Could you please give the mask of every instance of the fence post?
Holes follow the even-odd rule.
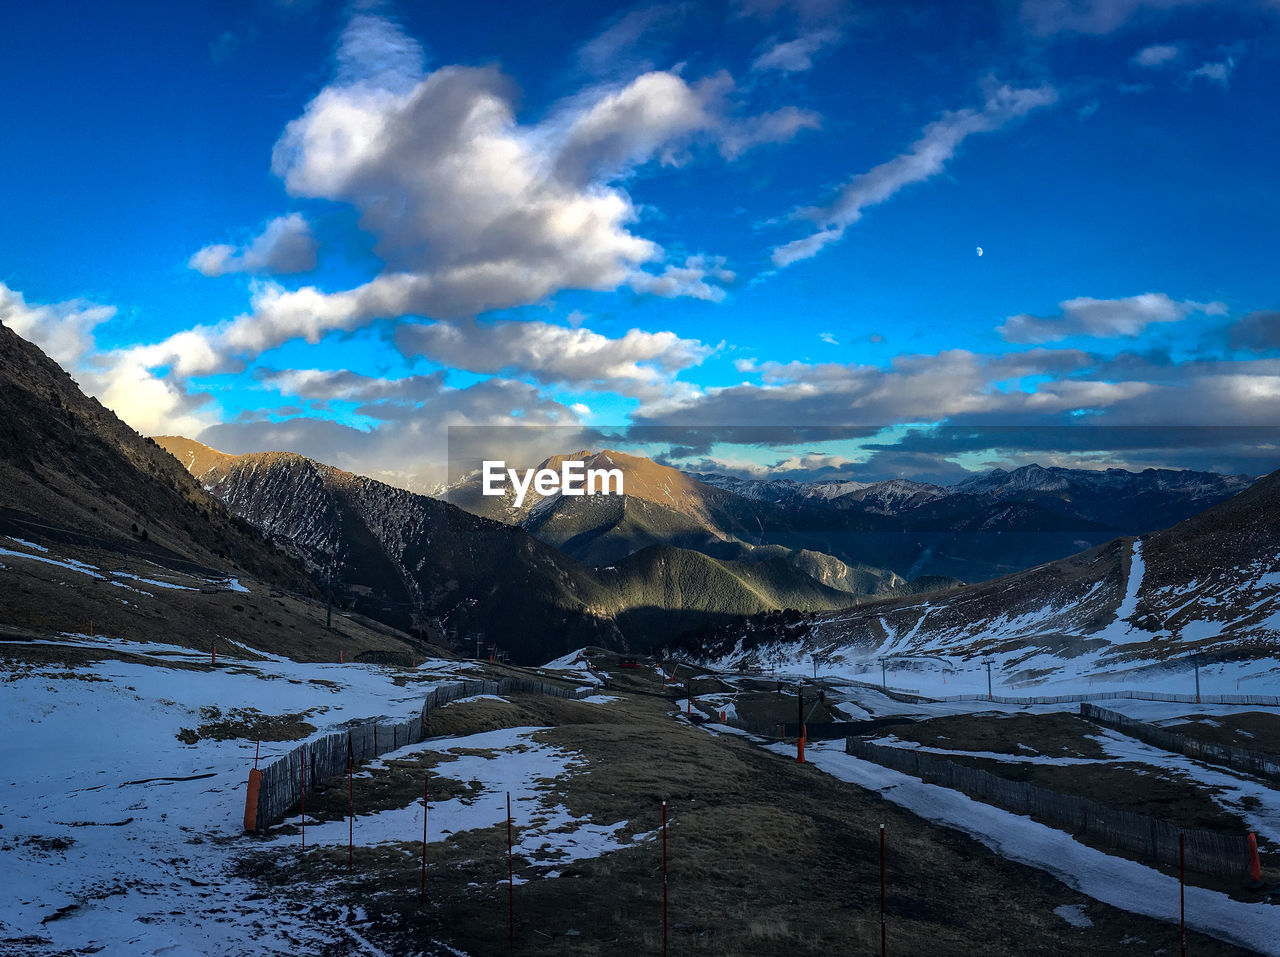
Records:
[[[349,757],[348,764],[349,790],[349,870],[353,869],[353,826],[354,814],[353,791],[353,766]]]
[[[1181,951],[1182,957],[1186,957],[1187,942],[1185,916],[1185,868],[1184,835],[1180,830],[1179,834],[1180,902],[1180,929]]]
[[[424,775],[424,791],[423,834],[420,888],[420,907],[425,903],[425,888],[427,845],[427,812],[429,775]]]
[[[887,895],[886,888],[885,843],[885,826],[882,822],[879,829],[880,833],[880,881],[881,897],[880,918],[881,940],[881,957],[886,957],[887,951],[887,937],[886,914]]]
[[[305,792],[306,788],[305,777],[305,746],[299,750],[300,760],[300,790],[301,812],[301,837],[302,849],[305,850]]]
[[[663,859],[663,956],[667,957],[668,947],[668,868],[667,845],[667,801],[663,799],[662,806]]]
[[[514,927],[513,864],[512,835],[512,825],[510,803],[510,793],[507,791],[507,835],[509,874],[508,887],[509,919],[509,949],[514,949],[515,938]]]

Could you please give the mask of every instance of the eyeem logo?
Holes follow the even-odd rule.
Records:
[[[568,496],[624,494],[623,472],[619,469],[587,469],[583,460],[568,459],[563,462],[559,471],[549,468],[520,470],[508,468],[503,460],[486,460],[482,462],[483,477],[482,494],[486,496],[503,496],[508,482],[515,491],[514,507],[520,508],[531,486],[541,497],[558,493]]]

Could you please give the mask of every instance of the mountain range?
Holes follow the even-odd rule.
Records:
[[[1186,610],[1212,598],[1231,608],[1244,587],[1269,588],[1275,546],[1264,518],[1250,519],[1241,502],[1272,508],[1275,480],[1164,470],[1095,472],[1033,466],[989,473],[950,487],[911,482],[756,482],[716,475],[689,475],[651,460],[610,450],[555,456],[542,464],[554,468],[568,458],[624,471],[627,494],[600,498],[532,494],[526,502],[480,496],[473,480],[449,489],[454,504],[418,495],[290,453],[226,454],[181,437],[143,438],[78,389],[73,379],[35,347],[0,324],[0,597],[0,624],[13,628],[75,630],[104,626],[121,634],[181,636],[196,644],[224,639],[324,658],[341,646],[410,657],[430,640],[474,651],[475,644],[503,646],[517,661],[536,662],[587,644],[645,650],[693,629],[719,643],[745,618],[762,640],[784,609],[827,645],[952,648],[1002,634],[1033,649],[1044,636],[1098,650],[1124,621],[1127,646],[1168,638],[1208,640]],[[341,634],[323,625],[326,588],[345,614]],[[932,574],[938,568],[962,569],[973,582],[1013,569],[998,581],[961,588],[960,576]],[[1263,635],[1254,616],[1230,619],[1231,635]],[[1153,583],[1166,581],[1183,605],[1170,607]],[[1128,570],[1146,555],[1150,578],[1137,580]],[[1118,532],[1133,528],[1147,535],[1138,546]],[[1024,618],[1039,622],[1033,634],[1009,624]]]
[[[969,660],[991,655],[1006,682],[1030,688],[1076,673],[1124,673],[1172,664],[1194,653],[1204,663],[1275,657],[1280,643],[1280,471],[1254,482],[1241,493],[1171,527],[1139,537],[1120,537],[1078,554],[994,580],[931,596],[875,602],[835,614],[760,616],[683,642],[684,651],[726,664],[761,664],[772,655],[842,662],[847,671],[882,657]]]
[[[845,607],[866,596],[823,583],[786,556],[761,554],[750,561],[717,558],[655,538],[609,565],[591,566],[513,525],[492,521],[436,499],[412,493],[290,453],[228,455],[179,436],[157,438],[226,507],[324,575],[332,563],[343,603],[399,628],[418,630],[438,623],[459,650],[497,642],[519,662],[542,661],[590,643],[624,649],[648,648],[687,628],[705,626],[771,608],[826,609]],[[813,571],[822,572],[823,557],[813,556]]]
[[[531,534],[590,565],[608,564],[659,541],[720,558],[750,562],[754,556],[780,556],[824,582],[860,595],[882,595],[892,590],[918,591],[993,578],[1077,552],[1123,534],[1141,534],[1176,523],[1233,496],[1249,486],[1250,477],[1180,470],[1085,470],[1029,465],[1010,471],[997,469],[949,487],[898,479],[873,483],[761,481],[711,473],[688,474],[647,459],[609,450],[598,452],[581,451],[546,459],[538,467],[558,469],[565,458],[579,459],[589,468],[618,468],[624,473],[626,495],[598,498],[529,494],[518,509],[512,496],[483,496],[478,473],[442,490],[442,497],[474,513],[525,528]]]

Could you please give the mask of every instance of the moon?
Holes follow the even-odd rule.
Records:
[[[983,256],[984,252],[983,247],[979,246],[976,249],[976,253],[979,257]]]

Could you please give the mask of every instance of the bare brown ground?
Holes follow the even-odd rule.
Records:
[[[669,801],[670,953],[730,955],[874,953],[879,944],[878,835],[883,822],[888,836],[889,946],[897,954],[1120,954],[1177,952],[1177,928],[1093,902],[1039,870],[1006,861],[968,837],[917,818],[880,797],[768,752],[741,738],[689,726],[661,697],[635,693],[607,706],[517,695],[508,703],[477,700],[437,711],[431,731],[456,735],[497,725],[546,725],[541,739],[581,754],[587,767],[549,783],[556,801],[599,824],[628,821],[624,834],[650,832],[660,827],[662,800]],[[389,953],[432,951],[434,938],[477,956],[507,952],[506,829],[495,826],[429,845],[426,904],[418,906],[420,841],[357,850],[354,869],[348,872],[346,848],[262,853],[245,860],[243,869],[288,908],[359,904],[369,917],[360,932]],[[515,873],[529,881],[515,886],[516,954],[595,955],[662,952],[661,843],[653,837],[631,847],[561,868],[561,877],[545,877],[517,857]],[[448,761],[428,751],[356,782],[359,806],[406,806],[415,798],[425,767],[434,768],[432,800],[468,793],[469,782],[448,780]],[[318,814],[340,816],[345,810],[345,781],[334,781],[329,799],[317,802]],[[1077,929],[1052,912],[1061,904],[1081,904],[1093,925]],[[1241,954],[1240,950],[1193,933],[1191,943],[1197,955]],[[660,691],[656,674],[648,691]]]

